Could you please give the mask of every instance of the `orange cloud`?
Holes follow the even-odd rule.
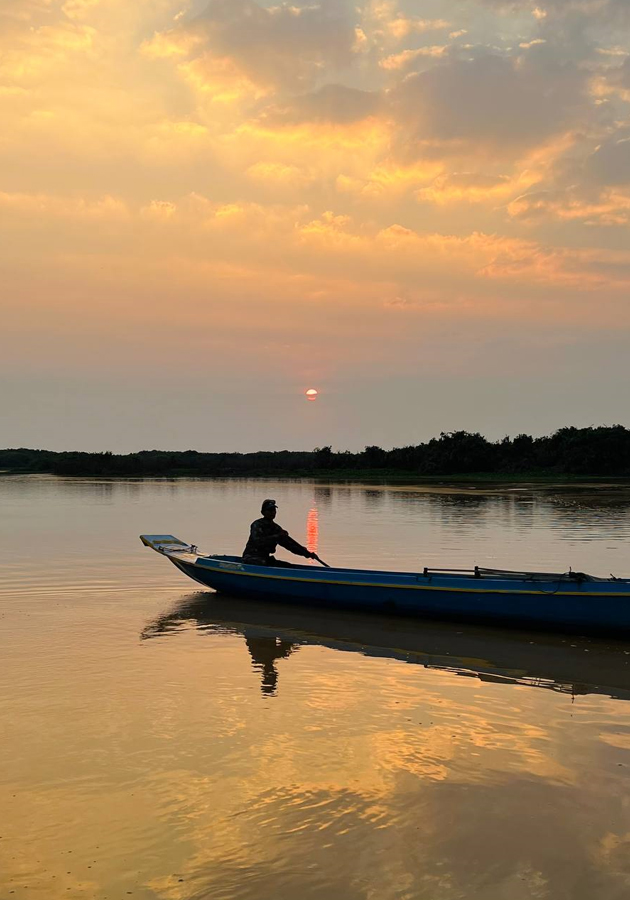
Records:
[[[341,8],[318,6],[283,6],[267,7],[250,0],[210,0],[203,12],[190,21],[178,23],[175,28],[157,34],[143,47],[148,55],[167,57],[188,56],[200,85],[211,91],[215,80],[214,73],[218,64],[225,73],[232,72],[235,80],[248,82],[266,93],[279,86],[305,87],[314,83],[322,67],[341,68],[351,60],[356,39],[355,26]]]
[[[512,195],[514,191],[514,183],[507,175],[489,175],[481,173],[452,173],[440,175],[429,187],[418,190],[415,196],[418,200],[443,205],[464,202],[472,203],[495,202],[499,199]]]
[[[88,220],[123,220],[129,218],[129,209],[122,199],[109,196],[93,199],[82,197],[68,197],[40,194],[0,192],[0,209],[22,216],[53,219],[60,218]]]
[[[630,282],[630,252],[549,247],[533,241],[475,232],[465,236],[433,232],[419,232],[394,223],[384,229],[329,210],[314,218],[308,206],[265,205],[250,203],[216,203],[197,193],[174,202],[157,199],[131,210],[123,201],[110,197],[94,199],[21,194],[0,194],[0,205],[16,224],[22,219],[44,230],[59,218],[84,223],[118,222],[119,231],[95,232],[103,251],[124,246],[146,258],[167,253],[199,261],[232,262],[255,271],[260,265],[284,271],[337,278],[341,273],[361,284],[375,279],[412,287],[420,277],[428,289],[478,280],[514,281],[524,285],[570,286],[582,291],[598,288],[623,289]],[[152,233],[136,234],[139,222],[151,223]],[[92,240],[84,230],[81,241]]]
[[[428,57],[438,59],[445,56],[449,49],[448,45],[436,45],[413,49],[405,50],[397,54],[391,55],[379,61],[379,65],[382,69],[389,70],[401,70],[410,66],[422,57]]]
[[[563,222],[582,222],[586,225],[619,226],[630,224],[630,193],[608,189],[589,197],[587,193],[581,193],[576,190],[531,192],[520,196],[509,203],[507,209],[512,217],[532,222],[547,218]]]
[[[301,188],[313,182],[313,175],[295,165],[286,165],[281,163],[261,161],[250,166],[246,171],[248,176],[258,182],[292,188]]]
[[[396,18],[390,19],[387,23],[387,31],[396,38],[401,39],[407,37],[412,34],[421,34],[428,31],[439,30],[444,30],[451,27],[450,23],[442,19],[432,20],[427,20],[416,17],[408,17],[401,15],[397,15]]]

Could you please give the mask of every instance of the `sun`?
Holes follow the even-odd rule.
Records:
[[[318,390],[313,388],[306,390],[306,396],[307,400],[311,401],[315,401],[317,399],[318,395]]]

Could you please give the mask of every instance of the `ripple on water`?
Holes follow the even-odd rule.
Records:
[[[0,692],[1,896],[13,899],[77,897],[177,900],[330,900],[435,900],[556,898],[618,900],[629,892],[627,779],[630,768],[630,687],[627,647],[391,620],[297,611],[204,596],[167,562],[139,545],[138,533],[167,530],[223,553],[242,546],[244,528],[259,510],[260,483],[125,484],[28,479],[9,487],[0,481],[0,502],[7,499],[0,595],[5,683]],[[413,569],[425,564],[492,562],[506,567],[573,568],[602,573],[620,568],[630,528],[628,492],[506,491],[323,486],[271,482],[262,493],[283,498],[282,520],[299,538],[306,529],[306,513],[319,503],[319,552],[328,562]]]

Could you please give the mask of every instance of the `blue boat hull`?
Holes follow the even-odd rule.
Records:
[[[473,570],[425,569],[419,573],[330,568],[322,569],[307,565],[259,566],[244,564],[239,557],[200,555],[196,547],[185,543],[172,535],[141,535],[142,542],[168,558],[183,572],[198,583],[232,596],[304,604],[311,608],[332,607],[443,619],[489,622],[493,624],[553,630],[630,636],[630,579],[597,578],[581,573],[560,574],[513,572],[477,568]]]
[[[623,582],[605,582],[606,591],[600,582],[581,582],[561,584],[552,581],[535,585],[498,579],[483,584],[477,579],[458,576],[429,576],[332,569],[319,571],[309,567],[274,569],[243,565],[229,559],[200,558],[192,563],[170,556],[174,564],[198,583],[233,596],[305,604],[312,608],[320,606],[372,611],[384,613],[469,621],[587,633],[630,634],[630,585]]]

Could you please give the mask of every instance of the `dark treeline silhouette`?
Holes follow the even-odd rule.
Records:
[[[124,455],[109,453],[65,452],[25,449],[0,449],[0,470],[15,472],[32,472],[79,476],[132,477],[156,476],[245,477],[282,476],[295,477],[332,474],[351,477],[353,473],[397,474],[420,476],[489,475],[517,475],[630,476],[630,429],[617,425],[583,428],[565,427],[548,436],[536,438],[523,434],[493,442],[486,440],[481,434],[462,431],[445,433],[423,444],[385,450],[377,446],[367,446],[362,452],[334,451],[328,445],[311,451],[292,451],[237,453],[205,453],[192,450],[173,452],[152,450]]]

